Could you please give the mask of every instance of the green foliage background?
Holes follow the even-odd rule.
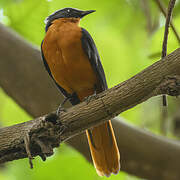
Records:
[[[89,1],[85,0],[53,0],[49,1],[45,0],[0,0],[0,21],[14,30],[28,41],[39,48],[44,35],[44,19],[51,13],[61,8],[68,7],[73,7],[85,10],[95,9],[97,12],[88,16],[81,21],[81,25],[89,31],[95,41],[99,51],[108,81],[109,88],[131,77],[160,58],[156,57],[152,59],[148,58],[150,55],[161,51],[165,21],[163,17],[160,13],[154,1],[149,1],[152,21],[156,21],[160,24],[150,34],[147,29],[147,18],[144,13],[141,0],[115,0],[111,1],[107,0],[102,1],[94,0]],[[63,144],[60,149],[56,149],[55,155],[51,157],[44,163],[38,157],[34,161],[34,170],[29,169],[28,159],[15,161],[6,164],[4,168],[0,168],[0,180],[19,180],[23,179],[30,180],[48,180],[63,179],[61,180],[80,179],[92,180],[106,179],[106,177],[102,178],[98,177],[93,166],[88,163],[80,154],[71,148]],[[136,126],[145,127],[154,132],[159,134],[159,119],[160,113],[159,104],[159,98],[153,98],[147,102],[121,114],[128,121]],[[26,112],[25,112],[12,100],[4,94],[3,90],[0,90],[0,121],[3,126],[10,125],[32,119]],[[174,50],[179,46],[173,33],[170,30],[168,46],[169,53]],[[109,179],[113,180],[117,179],[122,180],[131,180],[140,179],[128,175],[121,171],[117,176],[112,175]],[[176,27],[180,27],[180,3],[177,3],[174,12],[174,22]],[[166,6],[168,1],[166,0]]]

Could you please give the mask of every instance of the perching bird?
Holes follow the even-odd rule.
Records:
[[[99,93],[107,89],[107,84],[104,72],[96,46],[90,34],[84,29],[79,26],[80,19],[94,11],[95,10],[85,11],[72,8],[65,8],[55,12],[46,18],[46,34],[41,46],[42,57],[47,71],[65,97],[69,99],[73,106],[83,101],[87,97],[92,95],[96,92]],[[109,121],[92,129],[86,131],[87,136],[92,157],[94,165],[99,176],[110,176],[111,173],[117,174],[120,169],[120,156],[110,119]]]

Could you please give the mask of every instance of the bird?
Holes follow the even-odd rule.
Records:
[[[59,107],[68,99],[72,105],[76,105],[85,100],[85,98],[90,97],[94,94],[102,92],[108,88],[106,78],[97,48],[94,41],[88,31],[81,27],[80,26],[80,20],[87,15],[96,11],[94,10],[88,10],[86,11],[68,7],[56,11],[45,19],[45,36],[41,44],[41,54],[46,69],[60,91],[65,97],[64,102]],[[111,119],[109,121],[87,130],[86,133],[89,145],[93,163],[99,176],[105,176],[109,177],[112,173],[117,174],[120,170],[120,155],[115,136],[111,122]]]

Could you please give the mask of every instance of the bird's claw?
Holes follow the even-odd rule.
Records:
[[[57,113],[52,113],[48,114],[45,118],[45,121],[49,122],[53,122],[51,123],[55,124],[57,123],[57,120],[59,116],[58,117]]]
[[[61,112],[67,112],[67,110],[60,105],[57,110],[56,113],[57,116],[59,116]]]
[[[67,128],[68,127],[64,124],[61,124],[60,131],[59,130],[60,136],[64,133]]]
[[[51,122],[54,124],[57,124],[57,120],[59,117],[61,112],[66,112],[67,110],[61,106],[60,105],[55,113],[52,113],[48,114],[45,118],[46,121]]]
[[[97,99],[97,95],[96,97],[97,94],[95,93],[91,95],[84,98],[84,102],[85,100],[88,105],[90,101],[94,99]]]

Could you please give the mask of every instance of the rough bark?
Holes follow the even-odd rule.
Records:
[[[1,57],[0,66],[0,84],[7,93],[9,95],[28,112],[32,115],[35,116],[49,112],[56,108],[58,103],[57,99],[62,99],[54,86],[53,82],[49,80],[48,76],[44,69],[40,60],[40,53],[35,49],[1,25],[0,28],[0,37],[1,41],[0,46],[0,53]],[[179,164],[178,160],[180,155],[180,148],[178,144],[173,141],[169,141],[158,137],[122,123],[121,121],[114,121],[119,147],[121,151],[122,169],[123,170],[141,177],[152,179],[179,179],[179,172],[177,168]],[[115,102],[111,101],[102,92],[98,99],[94,100],[88,105],[82,104],[78,106],[83,108],[93,106],[97,103],[99,103],[101,107],[100,114],[107,118],[111,117],[135,105],[144,101],[152,96],[164,93],[175,95],[179,94],[179,89],[173,87],[179,87],[179,74],[178,70],[180,67],[180,50],[178,49],[167,57],[162,63],[158,62],[153,65],[129,80],[114,88],[114,90],[108,90],[111,99],[114,95],[113,92],[117,93],[118,90],[123,102],[118,101],[118,96]],[[0,133],[4,133],[4,137],[9,136],[8,142],[4,140],[0,134],[1,138],[0,142],[2,145],[2,140],[13,151],[7,151],[2,153],[14,154],[15,159],[27,157],[23,144],[24,136],[29,128],[30,127],[35,127],[41,120],[32,121],[11,127],[1,129]],[[89,153],[87,143],[79,143],[86,141],[82,135],[69,140],[69,143],[85,155],[89,160]],[[32,144],[34,151],[32,151],[33,156],[40,151],[38,144],[37,137],[33,140],[37,144]],[[47,151],[47,155],[53,154],[49,149],[43,149]],[[75,108],[78,114],[77,106],[76,107],[67,112],[72,113]],[[84,111],[78,113],[82,114],[89,111],[86,108]],[[19,144],[19,150],[17,145],[15,149],[12,148],[15,144]],[[12,140],[15,136],[18,136],[22,138]],[[95,122],[96,118],[90,117],[91,120]],[[62,118],[67,119],[64,117],[68,114],[64,113]],[[86,121],[82,118],[82,122],[86,124]],[[22,129],[18,134],[17,130],[20,128]],[[71,135],[66,130],[67,136]],[[57,147],[57,143],[52,140]],[[12,135],[11,131],[15,132]],[[104,104],[106,105],[104,109]],[[87,118],[88,116],[83,116]],[[77,133],[77,131],[72,132]],[[7,132],[11,134],[10,136]],[[4,156],[3,158],[8,158]]]

